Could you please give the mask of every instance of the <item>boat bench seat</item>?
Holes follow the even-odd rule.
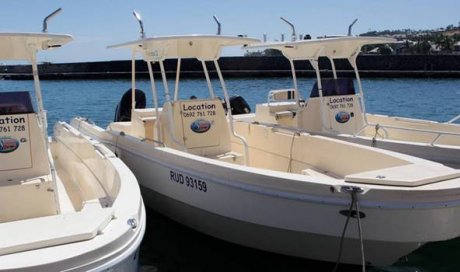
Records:
[[[144,109],[134,109],[132,112],[132,130],[133,134],[139,137],[144,138],[150,140],[154,140],[154,128],[157,118],[155,115],[155,109],[151,108]],[[159,113],[161,113],[161,109],[159,109]]]
[[[289,111],[293,111],[295,112],[298,108],[296,103],[294,102],[277,102],[268,104],[267,105],[270,113],[275,113]]]
[[[450,179],[459,178],[460,176],[460,170],[445,167],[441,164],[437,165],[431,165],[428,167],[422,164],[408,164],[406,165],[391,167],[348,175],[344,178],[346,182],[355,183],[360,183],[380,185],[397,186],[411,187],[424,185],[438,182]]]
[[[113,208],[103,208],[96,201],[86,205],[82,211],[74,213],[56,215],[30,219],[4,223],[0,224],[0,256],[3,255],[65,244],[92,239],[102,231],[113,218]]]

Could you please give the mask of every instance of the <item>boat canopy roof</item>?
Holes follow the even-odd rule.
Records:
[[[247,49],[277,49],[281,51],[286,58],[293,60],[318,59],[320,57],[327,57],[331,59],[348,59],[360,52],[362,46],[366,45],[377,44],[394,43],[397,41],[393,38],[379,37],[359,37],[345,36],[343,37],[326,38],[311,40],[301,40],[290,42],[264,43],[247,45]]]
[[[25,60],[32,61],[33,58],[36,51],[41,50],[47,50],[52,48],[59,47],[73,40],[72,35],[41,33],[0,33],[0,59],[5,60]]]
[[[145,60],[150,61],[161,61],[167,59],[190,58],[196,58],[202,61],[210,61],[219,59],[220,57],[222,47],[227,46],[244,46],[251,43],[261,42],[258,39],[232,36],[208,35],[192,34],[194,35],[187,35],[167,36],[147,38],[120,44],[110,46],[107,48],[129,48],[135,52],[142,52]]]

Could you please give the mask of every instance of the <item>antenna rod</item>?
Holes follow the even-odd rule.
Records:
[[[357,18],[349,25],[348,30],[348,36],[351,36],[352,35],[351,32],[353,25],[357,22],[358,18]]]
[[[218,18],[214,15],[213,17],[216,22],[218,26],[217,33],[217,35],[221,35],[221,24]]]
[[[284,18],[282,17],[279,18],[282,20],[288,24],[289,24],[292,29],[291,41],[295,41],[296,39],[296,37],[295,28],[293,24]]]
[[[59,8],[53,12],[46,17],[45,18],[43,21],[43,27],[42,31],[43,33],[47,33],[48,32],[47,29],[47,21],[62,11],[62,8]]]
[[[139,23],[140,27],[140,32],[142,40],[143,39],[146,37],[145,35],[142,19],[140,15],[135,11],[133,11],[133,14]]]

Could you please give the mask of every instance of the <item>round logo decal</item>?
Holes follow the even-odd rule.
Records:
[[[348,112],[340,111],[342,112],[338,112],[335,116],[335,120],[340,123],[345,123],[349,121],[350,119],[350,114]]]
[[[19,142],[17,139],[10,137],[0,137],[0,153],[9,153],[14,151],[18,148],[20,143]]]
[[[211,128],[211,124],[210,121],[203,119],[197,119],[192,123],[190,127],[193,132],[198,133],[202,133],[206,132]]]

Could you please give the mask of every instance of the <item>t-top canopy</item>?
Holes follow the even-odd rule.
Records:
[[[107,48],[129,48],[136,52],[142,52],[145,60],[152,61],[160,61],[165,59],[186,58],[196,58],[203,61],[217,60],[220,56],[221,48],[225,46],[241,46],[256,42],[260,42],[260,40],[251,38],[215,35],[180,35],[176,36],[168,36],[147,38],[121,44],[110,46]]]
[[[36,33],[0,33],[0,59],[7,60],[26,60],[31,61],[34,57],[34,53],[38,50],[45,50],[56,47],[59,47],[73,40],[72,36],[68,35],[60,34]]]
[[[301,40],[292,42],[272,43],[266,43],[254,44],[247,46],[247,49],[267,48],[280,50],[283,54],[283,55],[289,59],[294,60],[317,59],[319,57],[327,57],[333,59],[349,58],[358,53],[362,46],[366,45],[375,44],[395,43],[397,41],[393,38],[379,37],[353,37],[347,36],[345,37],[341,37],[325,38],[313,40]]]

